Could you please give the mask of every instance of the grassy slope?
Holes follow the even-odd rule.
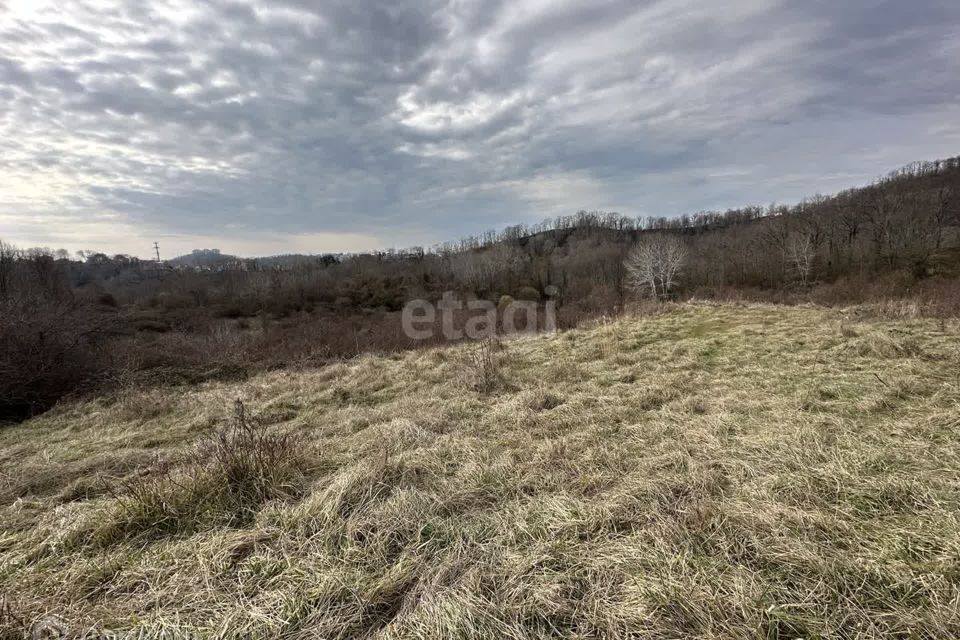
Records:
[[[0,590],[23,618],[55,612],[67,620],[173,638],[187,628],[215,637],[665,637],[877,636],[891,633],[960,636],[960,353],[957,324],[915,320],[843,320],[843,312],[806,308],[686,305],[654,318],[631,318],[559,335],[514,340],[501,355],[506,383],[491,394],[478,394],[464,379],[463,347],[352,361],[319,371],[272,373],[243,384],[212,384],[183,393],[135,392],[59,410],[0,433]],[[267,503],[247,526],[229,528],[198,521],[178,532],[128,529],[121,537],[103,534],[127,514],[103,488],[97,474],[119,475],[185,447],[223,418],[238,395],[276,428],[304,434],[308,489],[302,498]]]

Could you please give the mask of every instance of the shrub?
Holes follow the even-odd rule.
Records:
[[[255,295],[247,294],[229,302],[214,312],[214,317],[233,319],[254,317],[261,311],[261,306]]]
[[[540,293],[536,288],[529,286],[524,286],[517,291],[516,300],[534,301],[535,302],[540,300]]]
[[[159,305],[163,310],[168,312],[180,309],[187,309],[194,306],[194,301],[189,295],[170,292],[161,292],[157,297]]]
[[[99,294],[97,298],[97,302],[102,305],[114,308],[118,306],[117,300],[110,292],[104,292]]]
[[[47,409],[65,396],[111,373],[109,356],[96,348],[97,339],[112,327],[112,319],[85,305],[32,300],[9,300],[0,303],[0,421],[23,419]]]
[[[166,322],[162,320],[150,318],[142,318],[144,319],[137,320],[134,326],[137,332],[160,333],[165,333],[171,330],[171,326]]]

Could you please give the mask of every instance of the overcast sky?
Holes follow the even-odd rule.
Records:
[[[668,215],[754,203],[787,202],[860,184],[908,162],[960,154],[960,7],[956,0],[736,0],[710,3],[703,0],[289,0],[274,2],[123,0],[0,0],[0,238],[16,243],[147,255],[156,240],[167,257],[202,246],[245,255],[350,250],[432,243],[491,228],[589,209],[615,210],[628,215]]]

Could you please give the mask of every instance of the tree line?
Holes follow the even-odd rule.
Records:
[[[197,251],[193,261],[154,262],[89,250],[73,256],[62,250],[16,248],[0,242],[0,418],[42,410],[67,393],[152,371],[188,381],[204,375],[238,375],[261,368],[350,356],[365,350],[389,350],[414,346],[401,333],[397,314],[410,299],[438,300],[448,290],[466,298],[542,300],[550,291],[564,327],[596,315],[618,313],[636,295],[818,301],[850,304],[874,296],[936,295],[944,313],[960,312],[956,283],[960,264],[960,158],[912,164],[870,184],[831,196],[816,196],[791,206],[775,204],[679,216],[633,218],[616,213],[583,211],[529,225],[517,225],[438,245],[369,253],[239,259],[211,250]]]

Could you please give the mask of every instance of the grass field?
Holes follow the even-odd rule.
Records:
[[[219,383],[181,390],[134,391],[60,408],[24,424],[0,429],[0,593],[4,600],[0,638],[21,638],[31,622],[52,615],[75,632],[91,626],[146,638],[628,638],[960,637],[960,328],[956,321],[904,319],[818,308],[687,304],[647,317],[629,317],[555,335],[514,339],[478,360],[471,345],[350,361],[319,370],[274,372],[244,383]],[[234,418],[236,398],[242,398],[247,418]]]

